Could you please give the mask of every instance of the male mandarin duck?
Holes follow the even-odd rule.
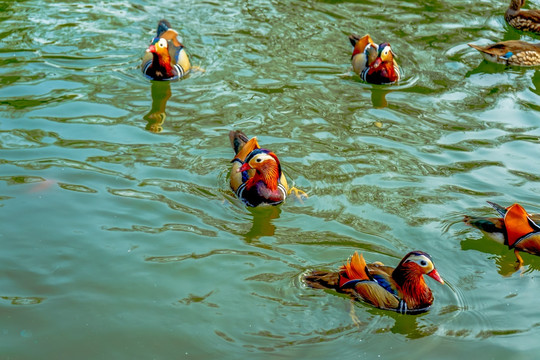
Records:
[[[353,69],[364,81],[375,84],[385,84],[397,82],[401,76],[399,67],[394,58],[394,54],[389,43],[383,43],[379,45],[375,44],[369,34],[362,37],[356,35],[350,35],[349,39],[353,47],[352,59],[351,57]]]
[[[293,187],[289,189],[285,176],[282,172],[280,162],[277,156],[272,151],[260,148],[256,138],[248,139],[246,135],[240,131],[231,131],[229,134],[230,141],[236,155],[232,161],[233,164],[230,179],[230,186],[237,196],[248,206],[255,207],[262,204],[271,205],[277,205],[282,203],[290,193],[294,191],[297,197],[308,197],[304,192]]]
[[[489,218],[465,216],[463,220],[467,225],[478,229],[488,237],[502,244],[507,245],[509,249],[514,249],[519,268],[523,265],[523,260],[519,253],[521,251],[536,255],[540,255],[540,225],[540,214],[528,214],[522,206],[518,204],[514,204],[506,208],[492,202],[488,202],[503,218]]]
[[[396,268],[386,266],[379,262],[367,264],[362,256],[355,252],[351,259],[336,272],[328,271],[314,271],[304,277],[306,284],[313,288],[328,289],[333,289],[339,292],[349,294],[378,308],[395,311],[402,314],[415,314],[428,311],[433,302],[433,295],[422,275],[427,275],[444,285],[444,282],[435,268],[430,255],[421,251],[412,251],[403,258]]]
[[[178,32],[172,29],[170,23],[166,20],[160,20],[157,29],[157,36],[153,39],[142,60],[141,69],[144,75],[152,80],[175,80],[181,78],[190,71],[191,65],[187,54],[182,43],[177,39]]]
[[[521,7],[525,5],[525,0],[511,0],[509,7],[506,11],[504,16],[509,25],[519,30],[528,31],[533,32],[540,33],[540,10],[521,10]]]
[[[540,65],[540,44],[533,44],[518,40],[509,40],[485,46],[480,46],[473,44],[467,44],[480,52],[486,60],[497,63],[516,66],[535,66]]]

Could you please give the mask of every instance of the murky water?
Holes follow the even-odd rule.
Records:
[[[514,273],[514,253],[460,223],[463,214],[492,214],[486,199],[506,205],[519,201],[530,212],[540,212],[539,142],[540,74],[536,69],[507,68],[486,63],[467,43],[486,43],[511,39],[537,40],[506,26],[503,17],[507,2],[433,1],[286,2],[272,1],[169,1],[166,8],[156,1],[104,1],[93,3],[30,0],[0,2],[0,212],[2,221],[0,263],[0,359],[192,358],[250,359],[272,357],[291,359],[367,358],[466,357],[529,359],[538,346],[540,315],[538,308],[540,258],[525,254],[525,271]],[[357,249],[369,260],[396,265],[404,254],[415,248],[430,253],[447,286],[427,280],[437,298],[430,312],[417,316],[403,316],[356,303],[352,308],[362,324],[356,326],[350,317],[351,303],[346,297],[305,287],[298,278],[311,268],[337,267]],[[227,179],[232,153],[227,135],[230,129],[240,129],[279,155],[288,178],[311,196],[303,203],[290,201],[278,208],[247,210],[229,191]],[[141,76],[138,64],[159,19],[166,16],[181,34],[193,64],[203,68],[180,82],[152,84]],[[349,33],[370,33],[376,42],[390,42],[406,75],[402,82],[393,86],[368,86],[350,71]]]

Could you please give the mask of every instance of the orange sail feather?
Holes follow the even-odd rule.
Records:
[[[524,208],[520,205],[516,203],[507,208],[507,211],[504,218],[508,239],[508,246],[511,247],[523,236],[535,231],[529,223],[528,215]]]
[[[362,255],[359,255],[356,251],[351,258],[344,266],[347,276],[349,280],[353,280],[357,279],[362,280],[368,280],[369,278],[365,271],[366,263]]]

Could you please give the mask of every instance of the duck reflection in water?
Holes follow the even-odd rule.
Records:
[[[437,326],[428,326],[424,323],[419,322],[419,319],[427,314],[420,314],[416,316],[401,316],[398,314],[390,314],[389,316],[393,317],[395,321],[394,325],[388,329],[391,333],[395,334],[399,334],[404,336],[409,339],[417,339],[432,335],[437,331]],[[387,329],[385,328],[380,330],[383,331]]]
[[[386,99],[386,95],[390,92],[389,90],[375,89],[371,89],[371,101],[374,108],[384,108],[388,106],[387,100]]]
[[[487,255],[487,262],[493,262],[499,274],[504,277],[510,277],[517,273],[522,274],[531,273],[535,271],[540,271],[540,261],[535,261],[534,256],[530,255],[524,255],[527,262],[527,264],[521,267],[516,265],[516,258],[513,252],[509,252],[505,249],[500,247],[500,245],[492,241],[482,241],[478,238],[466,238],[460,242],[461,249],[465,251],[468,250],[473,250]]]
[[[264,236],[273,236],[277,227],[273,224],[273,220],[279,218],[281,211],[281,207],[271,206],[260,206],[255,208],[248,208],[253,217],[251,229],[244,235],[244,238],[247,243],[251,243]]]
[[[147,122],[146,129],[157,134],[163,130],[162,126],[166,117],[166,105],[168,100],[171,96],[171,91],[170,82],[166,81],[152,81],[151,86],[152,106],[149,112],[143,117]]]
[[[530,87],[530,90],[537,95],[539,95],[540,97],[540,71],[535,71],[532,77],[532,81],[533,87]]]

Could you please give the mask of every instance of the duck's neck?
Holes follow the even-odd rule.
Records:
[[[368,77],[372,78],[374,82],[383,83],[394,82],[399,80],[399,75],[396,70],[394,66],[393,62],[386,62],[376,68],[370,68],[368,71]]]
[[[173,70],[172,68],[169,53],[168,55],[168,52],[160,56],[154,52],[153,57],[153,64],[158,64],[157,68],[168,77],[170,77],[174,76]]]
[[[271,191],[278,191],[278,185],[280,176],[281,176],[279,168],[276,163],[268,163],[263,168],[257,169],[256,173],[250,181],[254,184],[259,182],[263,182],[266,187]]]
[[[511,0],[511,2],[509,8],[510,9],[516,11],[520,10],[521,6],[523,6],[525,2],[525,0]]]
[[[401,291],[402,298],[406,302],[409,309],[416,309],[428,307],[433,303],[433,296],[431,291],[425,282],[422,274],[406,266],[402,266],[397,268],[392,272],[392,277]]]

